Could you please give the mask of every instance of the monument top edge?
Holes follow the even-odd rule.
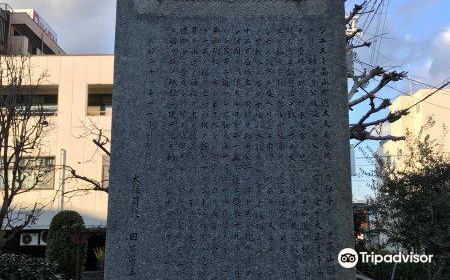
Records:
[[[283,16],[304,16],[325,15],[329,0],[133,0],[136,13],[140,15],[169,16],[266,16],[276,15]]]

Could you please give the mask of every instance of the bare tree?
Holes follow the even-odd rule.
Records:
[[[51,113],[44,106],[43,96],[39,92],[40,87],[48,76],[46,71],[37,74],[29,56],[0,56],[0,185],[2,198],[0,212],[0,249],[22,229],[36,222],[41,211],[48,205],[49,201],[36,201],[31,205],[25,204],[20,200],[21,196],[48,183],[53,177],[54,168],[50,159],[43,156],[44,138],[51,127],[48,117]]]
[[[348,94],[349,104],[349,110],[353,110],[358,106],[365,109],[365,113],[360,116],[358,122],[350,125],[350,138],[361,141],[370,140],[391,140],[396,141],[406,139],[403,135],[398,136],[377,134],[376,132],[381,130],[382,126],[396,122],[408,114],[412,108],[425,101],[435,94],[449,85],[449,82],[445,82],[426,96],[416,102],[410,107],[394,111],[385,110],[393,103],[390,98],[383,97],[383,90],[397,90],[390,85],[394,83],[408,78],[408,72],[395,70],[390,71],[380,66],[373,66],[358,60],[358,58],[353,56],[353,52],[357,49],[371,47],[374,43],[370,41],[377,37],[382,36],[382,34],[376,34],[373,38],[366,41],[364,35],[360,36],[364,30],[354,23],[358,17],[363,16],[371,18],[377,13],[384,1],[372,0],[367,0],[355,5],[352,10],[346,18],[347,28],[347,52],[352,55],[353,60],[365,67],[358,73],[354,73],[353,69],[349,69],[348,75],[351,80],[351,86]],[[377,117],[385,111],[384,116]]]

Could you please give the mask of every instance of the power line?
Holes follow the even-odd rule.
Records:
[[[400,90],[392,86],[388,85],[386,86],[400,93],[402,94],[396,96],[396,97],[403,96],[407,96],[413,98],[417,100],[420,100],[420,98],[415,97],[415,96],[408,93]],[[429,102],[430,101],[424,101],[424,103],[438,107],[446,110],[450,110],[450,108],[444,106]]]
[[[386,24],[387,20],[387,16],[391,2],[391,0],[381,0],[379,3],[378,0],[374,0],[371,10],[373,10],[372,15],[369,22],[369,17],[366,17],[362,30],[365,30],[362,32],[366,32],[375,18],[377,16],[377,26],[373,38],[375,43],[371,53],[370,63],[373,63],[375,54],[376,51],[376,65],[378,62],[380,56],[383,56],[386,60],[390,59],[384,55],[380,51],[383,39],[383,35],[386,34],[387,28]],[[423,85],[430,88],[437,89],[437,87],[415,80],[408,77],[404,79],[414,83],[414,85]],[[363,12],[367,12],[367,7],[369,7],[369,3],[363,8]],[[381,25],[381,16],[384,15],[384,21]],[[447,92],[441,92],[442,94],[450,96]],[[449,109],[443,106],[435,105],[446,109]],[[378,5],[374,11],[374,9],[377,3]],[[377,36],[380,39],[376,40]]]
[[[448,110],[450,111],[450,108],[441,105],[435,104],[424,100],[437,93],[441,93],[446,95],[450,95],[450,94],[444,92],[446,91],[443,88],[446,86],[437,87],[429,85],[422,83],[424,85],[433,89],[435,89],[435,92],[426,97],[423,101],[420,101],[414,105],[417,105],[422,102],[435,106],[439,107],[443,109]],[[411,97],[418,100],[422,100],[410,94],[400,90],[392,86],[388,85],[385,85],[388,87],[402,94],[403,95]],[[373,65],[357,60],[358,63],[363,64],[372,68],[376,68]],[[361,70],[357,69],[356,70],[362,72],[360,73],[364,73]],[[374,78],[375,81],[379,82],[380,81]],[[409,80],[409,78],[405,77],[406,80]],[[415,80],[410,79],[414,82]]]
[[[439,89],[438,88],[432,85],[427,84],[413,79],[409,78],[406,79],[416,84],[420,84],[425,86],[429,88],[435,89]],[[445,90],[441,91],[443,92],[439,92],[441,93],[445,95],[446,95],[450,96],[450,94],[445,92]]]
[[[404,79],[412,82],[416,85],[423,85],[429,88],[434,89],[438,89],[438,87],[413,79],[409,77],[404,77]],[[361,60],[357,60],[355,61],[366,66],[373,68],[377,68],[373,65],[365,62],[359,61]],[[445,90],[439,92],[445,95],[449,95],[450,97],[450,93],[445,92]],[[400,66],[388,66],[391,68],[400,68]],[[384,67],[387,68],[389,67]],[[448,80],[447,78],[446,80]]]
[[[409,93],[402,91],[401,90],[394,87],[390,85],[386,85],[386,87],[393,89],[393,90],[398,92],[401,93],[401,94],[394,97],[395,98],[401,96],[399,95],[408,96],[415,99],[420,100],[420,99],[414,96],[409,94]],[[428,103],[427,104],[439,107],[443,109],[450,110],[450,108],[445,107],[437,104],[432,103],[428,101],[424,101],[424,103]],[[373,79],[378,82],[380,81],[375,78]],[[362,71],[357,69],[355,69],[361,72],[362,74]],[[410,116],[410,117],[415,119],[414,117]]]
[[[388,0],[387,4],[386,5],[386,10],[385,10],[383,26],[382,33],[384,33],[384,35],[387,31],[387,27],[386,23],[387,21],[387,17],[391,1],[392,0]],[[381,49],[383,37],[381,37],[380,40],[379,49]],[[380,57],[378,55],[376,62],[377,65]]]
[[[412,155],[406,154],[398,154],[396,155],[385,155],[369,156],[355,157],[355,159],[368,159],[385,158],[389,158],[396,157],[398,158],[403,157],[407,157]],[[448,154],[450,155],[450,152],[439,151],[441,152],[439,153]]]
[[[366,17],[362,28],[363,32],[366,32],[368,30],[376,16],[380,14],[379,13],[380,8],[384,2],[384,0],[382,0],[378,3],[378,1],[379,0],[374,0],[373,3],[372,7],[368,10],[372,12],[371,18],[370,16]],[[366,7],[365,7],[363,12],[367,12],[367,8],[369,7],[369,3],[367,3]],[[378,4],[377,6],[377,2]],[[375,7],[376,5],[376,9]]]
[[[385,5],[385,1],[381,1],[379,7],[381,7],[381,9],[376,9],[378,10],[375,15],[377,18],[377,25],[375,30],[375,34],[382,34],[385,32],[387,15],[388,9],[388,5]],[[373,63],[375,58],[375,64],[377,64],[379,59],[380,55],[382,55],[380,51],[382,44],[383,39],[382,37],[376,41],[375,42],[374,47],[372,47],[371,57],[370,62]],[[382,18],[383,14],[385,16],[383,25],[382,22]]]

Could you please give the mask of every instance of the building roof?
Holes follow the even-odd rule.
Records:
[[[41,44],[43,47],[42,51],[45,53],[61,54],[65,54],[61,47],[57,44],[57,36],[55,32],[47,25],[34,10],[15,10],[11,15],[11,25],[17,29],[28,38],[33,41],[37,44]],[[33,15],[33,18],[30,16]]]

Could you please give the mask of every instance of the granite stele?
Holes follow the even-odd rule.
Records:
[[[106,280],[163,280],[290,279],[345,280],[354,279],[354,270],[342,268],[337,261],[340,250],[353,246],[346,83],[344,1],[321,0],[118,0],[115,88],[113,109],[112,156],[107,243]]]

